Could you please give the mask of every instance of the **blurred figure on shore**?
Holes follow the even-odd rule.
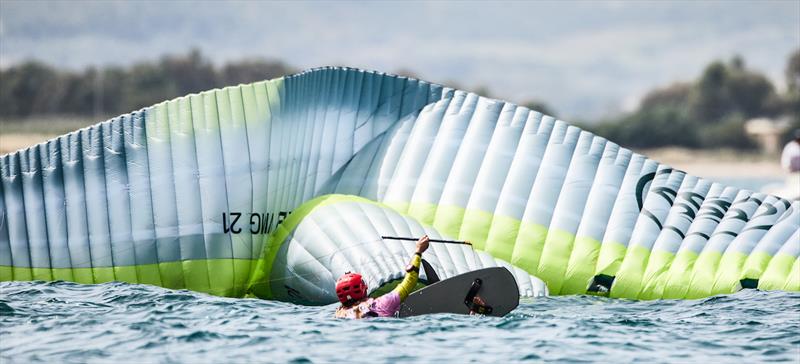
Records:
[[[769,191],[768,192],[790,200],[800,200],[800,129],[794,131],[794,139],[787,143],[782,152],[781,157],[781,166],[788,174],[784,185]]]
[[[794,131],[794,139],[788,143],[786,145],[783,149],[781,157],[781,166],[790,173],[795,173],[800,172],[800,129]]]

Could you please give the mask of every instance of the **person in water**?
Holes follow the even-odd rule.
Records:
[[[417,241],[415,253],[406,269],[405,278],[392,291],[377,298],[371,298],[367,296],[368,287],[360,274],[348,272],[338,279],[336,283],[336,293],[341,305],[336,311],[335,317],[342,318],[358,319],[368,317],[391,317],[396,315],[402,302],[406,299],[416,285],[418,280],[422,254],[429,248],[429,238],[426,234]]]

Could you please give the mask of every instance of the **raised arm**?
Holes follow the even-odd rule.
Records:
[[[393,291],[399,295],[401,302],[406,299],[416,285],[418,280],[422,254],[429,246],[429,237],[426,235],[418,239],[416,251],[406,269],[406,274],[402,282],[395,287]]]

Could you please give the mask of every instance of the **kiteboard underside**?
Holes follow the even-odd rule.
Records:
[[[465,273],[436,283],[411,293],[401,305],[399,312],[399,317],[405,317],[441,313],[469,314],[473,312],[491,316],[503,317],[517,307],[519,303],[519,290],[513,275],[507,269],[500,267],[482,269]],[[479,297],[484,303],[476,304],[472,298]]]

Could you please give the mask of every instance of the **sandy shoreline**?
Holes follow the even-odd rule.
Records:
[[[58,136],[59,135],[24,133],[4,133],[0,132],[0,155],[10,153],[20,149],[23,149],[48,140]]]
[[[695,150],[671,147],[672,148],[664,148],[641,150],[636,151],[654,160],[668,165],[696,176],[710,178],[760,178],[781,179],[786,176],[780,165],[779,156],[765,155],[753,152],[744,152],[732,150]]]

